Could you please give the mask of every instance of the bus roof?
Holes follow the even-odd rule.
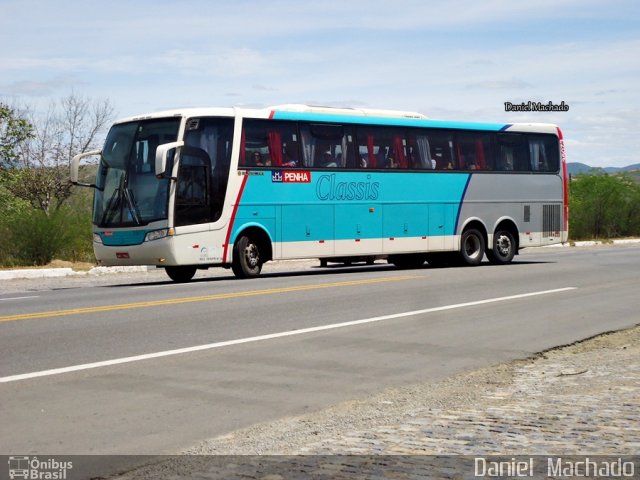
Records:
[[[336,115],[345,115],[369,117],[402,118],[427,119],[428,117],[418,112],[381,109],[358,108],[344,107],[320,106],[300,104],[285,104],[267,107],[268,110],[275,111],[281,111],[305,113],[325,114]]]
[[[469,130],[519,132],[532,132],[557,134],[557,125],[548,123],[502,123],[474,122],[431,119],[419,112],[359,108],[316,106],[300,104],[284,104],[260,108],[228,107],[194,108],[188,108],[160,111],[118,120],[117,123],[159,118],[176,117],[215,116],[231,117],[240,116],[248,118],[258,118],[280,120],[293,120],[319,122],[398,126],[424,128],[435,128]]]

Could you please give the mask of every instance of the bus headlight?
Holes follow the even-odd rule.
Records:
[[[168,229],[164,229],[156,230],[148,232],[145,236],[145,242],[147,241],[151,241],[161,239],[173,235],[173,229]]]
[[[101,244],[103,243],[101,238],[99,234],[95,233],[93,233],[93,242]]]

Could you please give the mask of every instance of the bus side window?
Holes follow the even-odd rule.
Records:
[[[557,137],[553,135],[541,135],[529,134],[529,150],[531,166],[531,171],[550,172],[557,172],[559,169],[559,150]]]
[[[498,170],[505,171],[510,171],[514,170],[513,151],[513,147],[505,145],[500,145],[499,154],[497,165],[498,165]]]
[[[436,161],[432,156],[428,135],[418,134],[411,134],[409,138],[408,159],[408,168],[413,169],[428,170],[432,170],[436,168]]]
[[[429,153],[432,165],[437,170],[452,170],[456,168],[455,161],[455,157],[453,153],[453,142],[451,133],[445,130],[441,131],[432,130],[428,132],[428,137]]]
[[[301,124],[300,127],[303,155],[303,163],[305,167],[320,168],[352,168],[355,164],[355,153],[353,141],[352,127],[345,125],[321,124]]]
[[[360,168],[377,169],[405,169],[409,168],[409,159],[406,135],[404,129],[393,127],[361,126],[357,128],[357,141],[359,156]]]
[[[240,165],[263,167],[285,167],[289,168],[300,166],[298,150],[298,138],[296,124],[292,122],[283,122],[264,120],[257,120],[245,119],[241,139],[241,150]]]
[[[385,168],[401,169],[405,169],[409,168],[409,162],[406,137],[404,131],[393,132],[393,139],[388,154],[388,156]]]
[[[512,133],[497,133],[498,153],[498,157],[496,161],[496,169],[504,171],[518,171],[523,172],[530,171],[529,151],[529,147],[526,141],[526,136],[522,134]]]
[[[477,132],[469,133],[464,133],[456,134],[456,152],[458,156],[458,165],[461,170],[489,170],[493,169],[493,158],[491,136],[490,134]]]

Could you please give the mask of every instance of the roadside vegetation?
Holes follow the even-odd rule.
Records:
[[[38,115],[27,108],[17,108],[0,102],[0,267],[31,266],[45,265],[56,259],[74,262],[93,262],[91,223],[92,190],[87,188],[73,188],[69,182],[69,161],[76,154],[99,148],[105,133],[114,117],[113,107],[107,99],[98,101],[84,98],[72,93],[49,106],[46,113]],[[596,170],[574,176],[570,183],[570,240],[601,239],[640,236],[640,171],[620,174],[606,174]],[[87,165],[80,172],[89,184],[95,173],[95,166]]]
[[[69,161],[74,155],[99,147],[105,131],[113,120],[113,108],[108,100],[97,101],[72,94],[50,104],[46,112],[38,113],[26,107],[19,108],[0,102],[0,267],[47,265],[55,258],[75,262],[93,262],[91,223],[91,206],[93,192],[89,189],[73,188],[69,181]],[[90,166],[84,169],[87,174],[95,172],[95,168]]]
[[[570,182],[569,199],[570,239],[575,240],[598,239],[610,239],[640,236],[640,171],[617,174],[603,174],[597,170],[589,173],[574,176]]]

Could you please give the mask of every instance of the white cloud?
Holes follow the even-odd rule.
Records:
[[[541,121],[561,124],[572,155],[587,163],[615,157],[621,162],[636,163],[640,140],[631,133],[640,113],[628,106],[640,104],[640,2],[617,0],[604,5],[594,0],[543,0],[539,2],[521,2],[460,0],[445,2],[367,0],[308,2],[293,0],[215,2],[194,0],[177,3],[151,0],[99,2],[49,2],[34,0],[4,0],[0,7],[0,94],[22,96],[25,100],[61,96],[73,88],[87,95],[112,99],[124,116],[180,105],[262,105],[299,102],[418,110],[432,117],[495,121]],[[547,114],[517,114],[504,112],[504,101],[517,103],[530,101],[569,103],[570,112]]]

